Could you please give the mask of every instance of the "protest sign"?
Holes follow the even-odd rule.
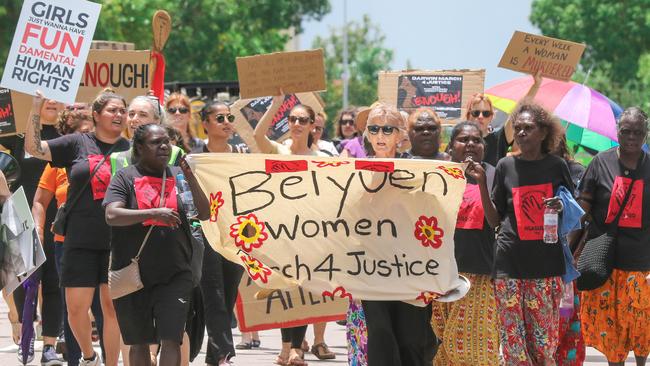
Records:
[[[146,95],[149,89],[149,51],[145,50],[141,51],[90,50],[85,66],[83,75],[77,96],[77,101],[82,102],[92,102],[98,94],[105,88],[111,88],[118,94],[123,96],[128,102],[135,97],[141,95]]]
[[[237,300],[235,307],[240,330],[246,332],[299,326],[314,323],[335,321],[344,319],[349,303],[347,299],[335,298],[315,294],[298,287],[288,289],[274,290],[264,298],[256,298],[257,293],[264,290],[255,284],[248,274],[245,272],[240,283]]]
[[[235,117],[235,128],[237,132],[250,148],[252,152],[260,152],[255,141],[253,134],[256,125],[272,103],[272,97],[265,97],[254,99],[241,99],[235,102],[231,107],[231,112]],[[288,117],[291,109],[298,104],[303,104],[308,105],[314,109],[315,113],[322,112],[324,107],[322,100],[314,93],[301,93],[297,94],[286,95],[282,105],[274,117],[268,136],[272,140],[277,141],[281,141],[287,138],[289,134],[289,128]]]
[[[569,81],[574,73],[585,49],[585,45],[569,41],[517,31],[515,31],[498,65],[500,67],[530,74],[535,74],[538,70],[542,71],[542,76],[558,80]]]
[[[305,92],[321,91],[326,90],[323,49],[289,52],[282,52],[245,57],[240,57],[236,59],[241,98],[247,99],[268,96],[280,95],[280,89],[285,94],[291,94]]]
[[[22,93],[4,88],[0,88],[0,93],[2,96],[2,101],[0,103],[2,110],[0,113],[0,136],[8,136],[23,133],[25,132],[27,120],[28,120],[33,98],[32,96]],[[9,93],[4,92],[9,90]]]
[[[35,224],[24,191],[22,186],[3,204],[0,223],[0,242],[4,243],[1,248],[3,251],[0,262],[0,287],[10,294],[45,262],[45,255],[37,234]]]
[[[125,50],[123,51],[131,50],[135,50],[135,43],[125,42],[108,41],[98,40],[93,40],[90,48],[91,50],[95,49],[104,50]]]
[[[473,94],[483,92],[485,76],[485,70],[456,70],[434,71],[384,71],[379,74],[378,99],[383,102],[396,106],[400,110],[411,112],[420,107],[429,107],[434,109],[438,115],[448,123],[453,123],[465,119],[465,107],[469,99]]]
[[[70,104],[74,103],[85,60],[89,50],[99,15],[101,5],[89,1],[79,0],[56,1],[50,0],[25,0],[20,14],[0,86],[35,96],[35,90],[41,90],[46,98]]]
[[[11,135],[16,133],[16,127],[15,114],[13,105],[11,97],[11,90],[4,88],[0,88],[0,136]]]
[[[466,183],[463,164],[451,162],[403,159],[345,159],[318,157],[252,154],[199,154],[190,156],[190,163],[201,187],[210,201],[210,217],[201,224],[211,246],[227,259],[243,266],[250,277],[260,288],[283,289],[299,286],[313,294],[333,298],[352,298],[362,300],[397,300],[423,306],[439,296],[459,288],[464,282],[459,279],[454,253],[453,235],[458,211]]]

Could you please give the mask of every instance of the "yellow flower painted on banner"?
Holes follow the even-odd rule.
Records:
[[[254,258],[249,255],[244,255],[239,257],[245,265],[248,273],[252,280],[259,280],[264,283],[268,283],[268,278],[272,272],[269,268],[265,266],[258,260]]]
[[[219,192],[215,193],[210,193],[209,201],[210,207],[210,217],[209,221],[212,222],[216,222],[218,217],[219,208],[223,207],[224,201],[222,198],[222,192]]]
[[[442,294],[430,291],[422,291],[419,296],[416,297],[416,300],[420,300],[424,302],[424,303],[428,305],[429,304],[436,299],[442,296]]]
[[[245,252],[250,253],[255,248],[261,247],[264,241],[268,239],[268,236],[264,222],[258,220],[255,214],[251,214],[237,217],[237,223],[230,225],[230,236],[235,239],[235,244]]]
[[[442,244],[442,239],[444,235],[444,232],[442,228],[438,227],[438,223],[437,218],[433,216],[429,217],[422,215],[415,224],[414,236],[419,240],[420,240],[422,245],[426,247],[429,246],[435,249],[440,248]]]
[[[451,168],[443,166],[438,166],[438,168],[442,170],[446,173],[451,176],[455,179],[464,179],[464,175],[462,170],[460,168],[454,167]]]

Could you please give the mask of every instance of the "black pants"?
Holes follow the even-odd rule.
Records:
[[[48,337],[59,337],[62,327],[62,300],[59,285],[59,276],[56,268],[53,237],[46,234],[43,246],[46,258],[45,263],[38,269],[42,289],[41,293],[43,298],[41,314],[42,318],[42,335]],[[14,299],[18,313],[19,320],[22,324],[25,295],[25,291],[23,287],[19,285],[13,293]],[[33,317],[34,320],[37,308],[35,306]]]
[[[423,366],[431,364],[431,357],[435,339],[430,323],[432,313],[431,305],[424,307],[418,307],[398,301],[362,301],[363,308],[365,315],[368,334],[368,364],[374,366]]]
[[[291,348],[300,349],[306,333],[307,325],[303,325],[305,326],[301,326],[290,328],[281,328],[282,342],[285,343],[291,342]]]
[[[202,276],[200,285],[202,292],[205,312],[204,316],[208,337],[206,356],[206,363],[215,365],[224,357],[233,357],[235,353],[231,328],[233,309],[237,296],[238,288],[244,269],[239,265],[229,261],[212,249],[209,245],[205,245]]]

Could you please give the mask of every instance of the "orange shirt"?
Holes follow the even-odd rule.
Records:
[[[68,183],[66,171],[64,168],[54,168],[48,163],[45,168],[39,182],[38,187],[54,193],[57,204],[57,208],[61,206],[65,202],[67,197]],[[65,237],[55,234],[53,239],[57,242],[63,242],[64,238]]]

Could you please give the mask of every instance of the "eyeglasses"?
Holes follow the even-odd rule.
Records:
[[[235,116],[231,114],[226,115],[222,114],[217,114],[215,117],[217,123],[224,123],[226,120],[231,123],[235,121]]]
[[[482,114],[484,118],[489,118],[494,113],[491,111],[484,111],[474,110],[470,112],[471,116],[472,116],[475,118],[477,118]]]
[[[354,120],[352,119],[341,119],[340,121],[339,119],[339,124],[343,126],[345,125],[352,126],[354,125]]]
[[[167,112],[171,114],[176,114],[174,113],[178,112],[182,114],[187,114],[189,111],[189,109],[185,107],[176,108],[172,107],[167,109]]]
[[[288,119],[289,122],[294,124],[297,122],[301,125],[307,125],[307,124],[312,122],[312,119],[309,117],[305,117],[289,116]]]
[[[374,135],[378,134],[380,129],[384,136],[385,135],[391,135],[396,129],[397,131],[397,127],[388,125],[381,126],[375,125],[369,125],[368,124],[367,129],[370,134]]]

